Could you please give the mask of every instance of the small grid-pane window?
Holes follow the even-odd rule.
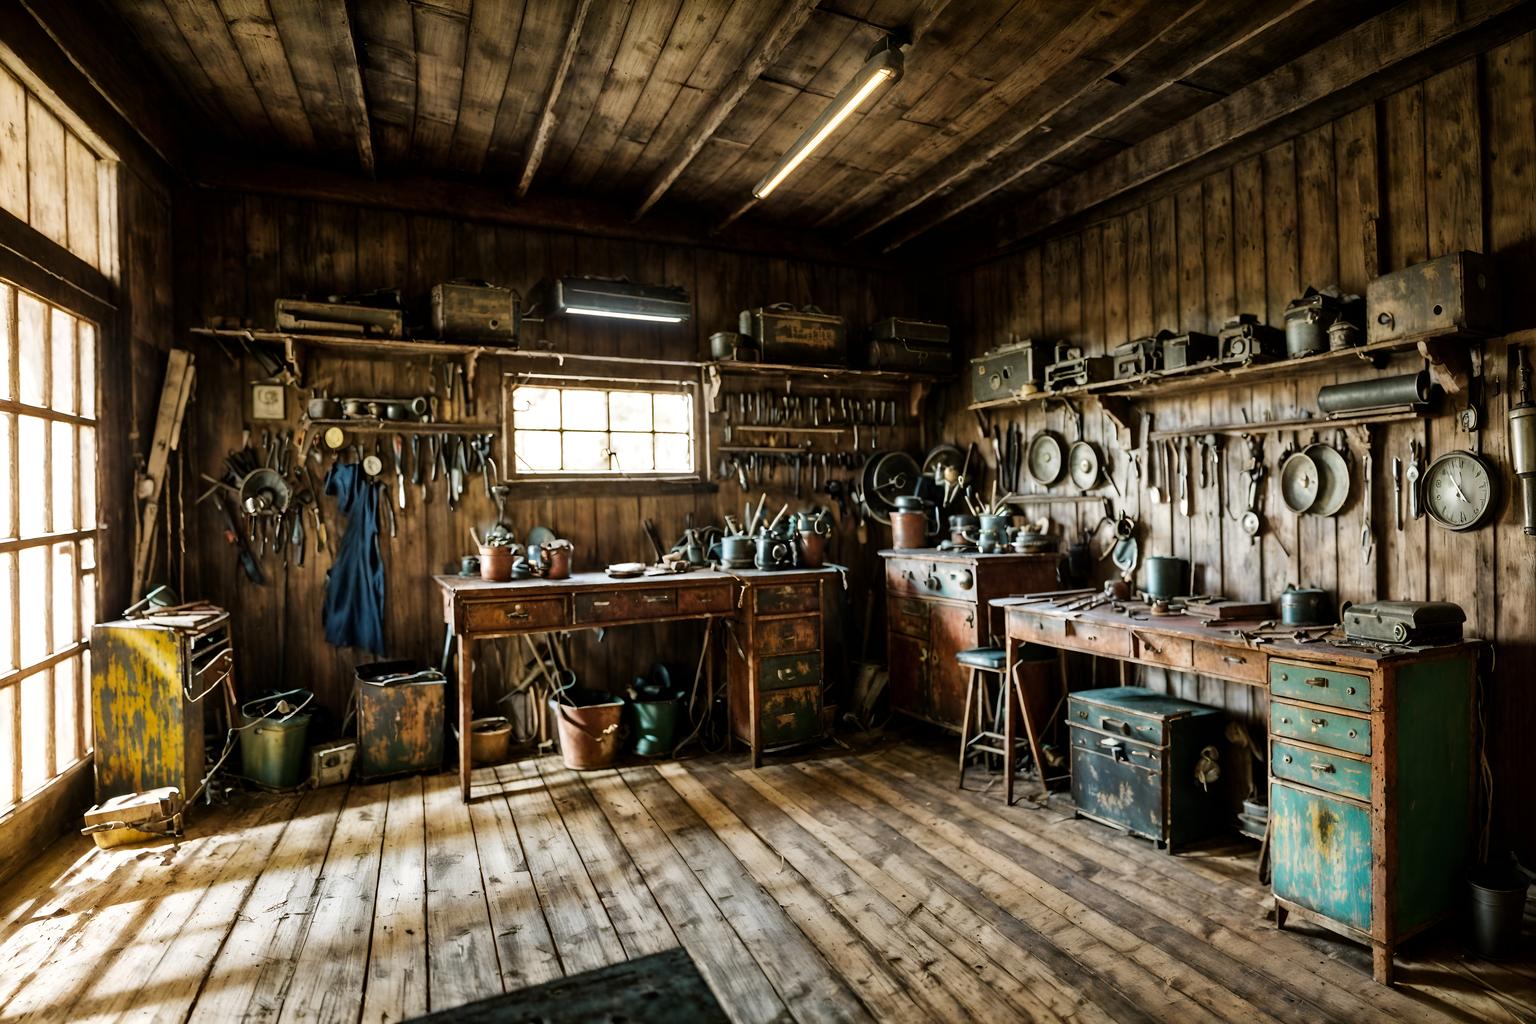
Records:
[[[95,361],[96,329],[67,311],[8,284],[0,283],[0,530],[0,815],[54,779],[89,752],[87,634],[95,615]]]
[[[513,475],[662,476],[690,475],[696,472],[694,396],[688,386],[658,387],[615,387],[523,383],[510,388],[511,451]]]

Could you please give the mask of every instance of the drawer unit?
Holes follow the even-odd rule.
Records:
[[[923,601],[910,598],[890,598],[887,605],[888,621],[888,628],[896,633],[919,638],[926,638],[929,629],[931,604]]]
[[[561,627],[568,622],[566,598],[552,597],[506,601],[483,601],[465,603],[464,616],[468,632],[488,632]]]
[[[574,600],[574,622],[584,624],[641,619],[674,615],[678,605],[677,593],[673,590],[616,590],[577,594]]]
[[[1189,669],[1193,663],[1193,644],[1191,640],[1161,636],[1151,636],[1133,632],[1133,651],[1132,656],[1135,660],[1177,669]]]
[[[1358,760],[1334,751],[1308,747],[1281,740],[1271,740],[1271,772],[1276,777],[1359,800],[1369,800],[1371,795],[1371,763],[1367,760]]]
[[[1370,679],[1362,674],[1324,667],[1271,660],[1269,664],[1269,678],[1272,695],[1363,711],[1371,710],[1371,692]]]
[[[819,618],[812,616],[764,620],[760,623],[755,645],[758,653],[768,655],[816,651],[820,647]]]
[[[769,748],[805,742],[817,738],[821,733],[821,687],[817,685],[773,690],[764,696],[761,707],[759,725],[762,743]]]
[[[1372,932],[1372,866],[1373,844],[1370,806],[1310,791],[1277,781],[1270,783],[1270,830],[1272,885],[1276,896],[1361,932]]]
[[[1167,848],[1207,836],[1221,828],[1227,816],[1222,788],[1205,788],[1195,776],[1202,749],[1220,745],[1226,716],[1218,709],[1132,686],[1080,691],[1069,696],[1067,722],[1070,728],[1072,795],[1078,814],[1147,838]]]
[[[1371,754],[1370,719],[1301,705],[1286,701],[1272,700],[1270,711],[1270,733],[1273,737],[1302,740],[1311,743],[1364,755]]]
[[[1260,652],[1237,651],[1225,646],[1197,642],[1193,646],[1193,668],[1195,672],[1223,678],[1259,683],[1266,680],[1266,656]]]
[[[714,613],[727,614],[733,610],[735,604],[733,589],[730,585],[707,586],[681,589],[677,595],[677,608],[680,613]]]
[[[976,570],[962,562],[907,560],[891,560],[887,568],[888,593],[912,596],[932,597],[971,602],[976,600]]]
[[[761,615],[809,612],[818,610],[820,605],[820,583],[798,583],[794,584],[773,584],[754,587],[754,611]]]
[[[1092,622],[1065,620],[1063,644],[1081,652],[1116,658],[1128,658],[1132,656],[1133,637],[1123,629],[1107,629]]]
[[[760,658],[759,667],[760,687],[765,690],[774,690],[821,683],[821,654],[813,652]]]

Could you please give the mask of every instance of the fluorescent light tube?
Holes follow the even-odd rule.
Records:
[[[684,318],[677,316],[657,315],[614,311],[581,307],[564,307],[563,312],[567,314],[666,323],[682,323]]]
[[[844,86],[825,109],[753,190],[754,198],[761,199],[767,197],[819,146],[882,85],[900,79],[904,64],[902,52],[887,38],[850,82]]]

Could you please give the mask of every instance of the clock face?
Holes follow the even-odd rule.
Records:
[[[1492,509],[1496,493],[1496,480],[1488,463],[1474,453],[1459,451],[1440,456],[1428,467],[1421,482],[1423,503],[1428,514],[1443,527],[1458,531],[1472,529],[1482,524]]]

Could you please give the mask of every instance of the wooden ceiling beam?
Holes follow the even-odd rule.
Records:
[[[556,127],[556,107],[575,56],[586,20],[592,5],[592,0],[579,0],[559,63],[527,153],[523,171],[515,191],[516,198],[521,199],[527,195]]]
[[[346,3],[323,3],[315,6],[320,16],[326,19],[331,48],[331,55],[346,119],[350,124],[360,169],[371,179],[377,171],[372,138],[372,127],[362,82],[361,65]]]
[[[735,108],[758,78],[775,63],[784,49],[795,37],[816,8],[816,0],[792,0],[786,4],[778,17],[732,79],[724,85],[704,114],[678,146],[675,156],[664,164],[652,178],[644,198],[635,211],[632,219],[638,221],[661,199]]]
[[[1267,128],[1298,131],[1362,105],[1422,72],[1421,58],[1485,33],[1491,23],[1524,7],[1518,0],[1481,0],[1450,5],[1440,0],[1409,0],[1328,40],[1257,81],[1043,193],[1011,219],[1023,227],[996,239],[992,252],[1008,249],[1056,224],[1197,162],[1207,169],[1216,153],[1235,160],[1264,148]],[[933,213],[906,227],[883,246],[888,253],[962,213],[1077,142],[1071,138],[1036,160],[1018,162],[994,161],[991,172]],[[1099,130],[1113,118],[1105,118],[1079,136]],[[1165,89],[1191,71],[1169,76]]]

